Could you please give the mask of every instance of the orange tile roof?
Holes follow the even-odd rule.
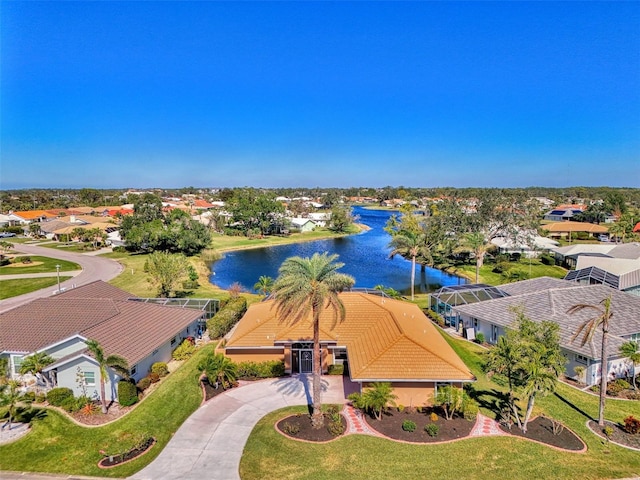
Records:
[[[601,233],[607,233],[609,229],[603,226],[584,222],[562,221],[564,222],[558,222],[545,225],[543,228],[551,232],[578,232]]]
[[[357,381],[393,380],[398,381],[469,381],[474,379],[473,375],[428,319],[416,305],[407,302],[361,293],[352,292],[339,294],[346,310],[346,319],[334,325],[331,311],[325,310],[321,316],[321,340],[347,347],[351,378]],[[251,306],[227,341],[226,348],[266,347],[284,343],[312,340],[311,321],[291,325],[278,321],[273,299]]]
[[[55,218],[57,215],[48,212],[44,210],[31,210],[29,211],[17,211],[13,212],[13,214],[22,218],[26,220],[32,220],[44,217],[45,218]]]

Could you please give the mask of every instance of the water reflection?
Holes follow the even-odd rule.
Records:
[[[277,277],[279,267],[286,258],[293,256],[308,257],[317,252],[336,253],[345,266],[339,271],[353,276],[356,281],[355,286],[371,288],[380,284],[393,288],[405,294],[410,294],[410,280],[411,262],[397,256],[392,259],[388,258],[390,250],[387,246],[391,237],[382,229],[393,212],[377,210],[367,210],[360,207],[354,207],[354,214],[360,217],[359,222],[367,225],[372,229],[360,234],[341,238],[231,252],[212,266],[211,282],[225,289],[237,282],[249,291],[261,275]],[[443,286],[465,283],[465,279],[428,267],[424,271],[417,265],[416,270],[416,292],[431,292]]]

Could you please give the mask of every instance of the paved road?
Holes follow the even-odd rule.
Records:
[[[311,379],[304,376],[293,376],[250,383],[217,396],[202,406],[181,426],[161,453],[153,462],[129,479],[134,480],[199,480],[203,479],[224,480],[239,480],[239,466],[246,441],[257,422],[269,412],[292,405],[304,405],[310,402]],[[345,389],[342,376],[322,376],[323,403],[345,403]]]
[[[14,244],[15,246],[12,252],[17,252],[32,255],[36,255],[65,260],[77,263],[82,267],[82,272],[70,279],[61,283],[61,288],[71,288],[73,285],[78,286],[84,285],[99,280],[108,281],[120,274],[123,269],[122,265],[116,261],[95,255],[95,252],[84,254],[63,251],[56,249],[34,246],[36,245]],[[47,288],[3,300],[0,301],[0,313],[11,309],[29,302],[37,298],[41,298],[50,296],[56,288],[54,287],[47,287]],[[69,272],[61,272],[61,275],[68,275]]]

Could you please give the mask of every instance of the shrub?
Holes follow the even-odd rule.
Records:
[[[150,378],[149,377],[145,377],[138,381],[137,385],[136,385],[139,391],[143,392],[150,387],[151,383],[152,383]]]
[[[492,270],[493,273],[496,273],[501,274],[507,271],[510,265],[506,262],[501,262],[496,264],[494,268]]]
[[[334,365],[329,365],[328,370],[328,374],[331,375],[343,375],[344,371],[344,365],[342,364],[332,364]]]
[[[118,403],[122,406],[129,406],[135,404],[138,400],[136,384],[128,381],[119,381],[117,387],[118,399]]]
[[[189,340],[185,340],[172,352],[172,358],[176,360],[185,360],[191,357],[195,351],[195,347]]]
[[[436,422],[438,420],[438,416],[437,413],[433,412],[430,414],[430,418],[432,422]]]
[[[404,420],[402,424],[402,429],[405,431],[409,432],[413,432],[416,430],[417,426],[415,422],[410,420]]]
[[[343,426],[339,413],[338,416],[337,420],[334,420],[329,423],[327,427],[328,431],[334,436],[339,436],[343,434],[345,429],[344,424]]]
[[[430,309],[426,309],[425,312],[428,318],[429,318],[442,328],[446,327],[445,326],[445,321],[443,316],[436,312]]]
[[[576,376],[576,379],[578,383],[582,384],[584,380],[584,374],[586,370],[587,369],[583,366],[578,366],[574,367],[574,372]]]
[[[623,429],[630,434],[635,435],[640,433],[640,419],[635,418],[634,416],[630,415],[624,419],[624,425]]]
[[[603,428],[603,432],[607,438],[609,438],[613,435],[614,431],[612,427],[610,426],[606,426]]]
[[[630,388],[630,384],[626,381],[622,379],[618,379],[614,381],[607,384],[607,394],[611,396],[617,396],[624,390]]]
[[[73,392],[70,388],[62,387],[57,387],[50,390],[47,395],[47,399],[48,403],[54,406],[62,406],[62,402],[69,397],[73,398]]]
[[[348,395],[347,398],[352,404],[354,408],[356,408],[360,410],[364,410],[366,408],[366,404],[361,393],[355,392]]]
[[[24,393],[24,395],[22,397],[23,401],[28,402],[34,402],[36,398],[36,396],[35,392],[31,391]]]
[[[35,402],[38,403],[44,403],[46,400],[46,394],[44,393],[39,393],[36,395]]]
[[[292,424],[286,421],[283,425],[283,431],[288,435],[294,436],[298,434],[300,429],[298,425]]]
[[[479,406],[477,402],[473,399],[465,395],[463,398],[462,413],[464,418],[469,421],[473,421],[476,419],[479,412]]]
[[[247,302],[244,297],[236,296],[229,299],[227,303],[222,307],[220,311],[209,320],[207,322],[207,327],[209,332],[209,336],[211,339],[224,337],[242,317],[245,313],[247,309]]]
[[[156,383],[160,381],[160,377],[157,373],[151,372],[147,377],[150,381],[152,383]]]
[[[72,396],[68,397],[65,397],[58,406],[66,411],[70,413],[77,411],[80,407],[76,398]]]
[[[167,375],[168,375],[169,371],[166,363],[164,362],[155,362],[151,367],[150,371],[159,375],[159,377],[163,377]]]
[[[555,265],[555,259],[553,255],[547,254],[541,254],[540,259],[541,263],[545,265]]]
[[[475,339],[474,341],[479,344],[483,344],[485,341],[485,335],[481,332],[479,332],[475,334]]]
[[[270,378],[284,376],[285,373],[283,361],[273,360],[274,361],[254,362],[240,362],[236,364],[237,370],[237,378],[251,380],[259,378]]]
[[[400,414],[401,413],[405,410],[405,406],[403,405],[399,405],[397,406],[397,410]]]
[[[438,436],[439,430],[439,426],[434,423],[430,423],[432,424],[428,424],[425,426],[425,430],[429,436],[434,437]]]

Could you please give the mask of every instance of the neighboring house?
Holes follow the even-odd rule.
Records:
[[[10,212],[9,215],[18,223],[23,224],[27,224],[35,222],[40,222],[45,221],[49,219],[54,219],[58,216],[45,210],[32,210],[28,211],[22,211]]]
[[[315,221],[308,218],[289,218],[288,220],[290,221],[292,230],[295,230],[303,233],[312,231],[318,226]]]
[[[48,298],[42,298],[0,314],[0,357],[8,358],[11,377],[20,378],[19,370],[25,356],[38,352],[45,352],[57,360],[44,371],[54,385],[71,388],[77,396],[83,393],[77,380],[79,372],[84,376],[89,396],[95,397],[99,396],[100,374],[98,365],[86,348],[86,340],[96,340],[103,348],[106,355],[117,354],[126,359],[130,368],[131,377],[136,381],[147,375],[152,363],[169,361],[173,350],[187,337],[196,335],[210,313],[200,308],[185,308],[187,300],[181,299],[183,307],[162,305],[153,302],[167,303],[168,299],[154,299],[151,303],[135,298],[128,293],[101,281],[97,281]],[[117,399],[116,385],[119,377],[109,369],[106,390],[108,400]],[[27,377],[22,379],[34,383],[36,379]]]
[[[598,237],[599,235],[608,234],[608,228],[603,226],[584,222],[563,221],[549,224],[542,226],[545,230],[549,231],[549,236],[555,238],[575,238],[577,233],[586,233],[591,237]]]
[[[619,259],[636,260],[640,260],[640,243],[617,244],[611,243],[605,244],[578,244],[552,249],[556,259],[556,263],[567,268],[577,268],[578,264],[578,259],[582,257],[595,257]]]
[[[414,304],[368,293],[351,292],[339,294],[347,315],[343,322],[334,323],[331,311],[326,309],[321,314],[320,327],[322,371],[326,372],[331,364],[344,364],[352,381],[360,383],[360,388],[374,382],[391,382],[399,404],[418,406],[431,403],[437,385],[467,383],[475,380],[474,376],[420,309]],[[313,353],[312,328],[310,320],[291,325],[277,319],[273,299],[249,306],[245,315],[227,337],[223,352],[234,361],[284,360],[286,373],[308,373],[312,371]]]
[[[519,253],[528,258],[536,257],[541,253],[549,250],[559,245],[557,241],[546,237],[536,235],[532,237],[531,242],[517,241],[503,237],[497,237],[491,240],[491,243],[496,246],[501,253],[509,253],[507,254]]]
[[[592,318],[597,313],[589,309],[570,315],[566,313],[575,304],[591,304],[595,305],[611,295],[611,307],[613,314],[610,324],[608,349],[609,361],[606,370],[610,379],[628,376],[630,368],[628,361],[619,354],[619,345],[630,340],[640,341],[640,298],[617,291],[603,285],[577,285],[573,282],[545,277],[495,287],[507,295],[470,304],[462,304],[451,307],[457,323],[471,335],[481,332],[489,343],[495,344],[499,337],[505,334],[505,329],[511,326],[515,319],[514,308],[522,308],[526,316],[536,322],[547,320],[557,323],[560,328],[560,346],[567,359],[566,376],[576,378],[575,367],[580,366],[585,367],[585,375],[581,380],[590,385],[598,382],[602,362],[600,356],[601,333],[597,331],[591,342],[581,346],[580,338],[572,340],[580,325]]]
[[[543,217],[544,220],[552,221],[557,222],[570,221],[576,215],[585,211],[587,207],[586,205],[558,205],[558,206],[546,213]]]
[[[325,227],[330,220],[331,218],[331,212],[312,212],[308,214],[308,218],[314,221],[318,227]]]

